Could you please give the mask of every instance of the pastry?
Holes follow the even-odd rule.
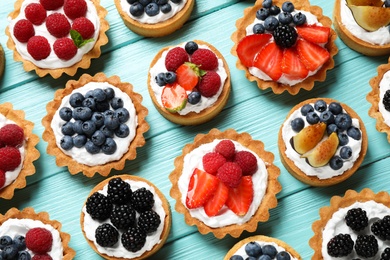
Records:
[[[171,214],[168,202],[164,196],[158,188],[150,182],[140,177],[127,175],[118,175],[107,179],[97,185],[90,193],[83,207],[80,220],[83,233],[90,246],[101,256],[106,259],[145,259],[149,257],[163,246],[169,234],[171,225]]]
[[[390,23],[390,9],[383,3],[388,1],[376,0],[336,0],[333,12],[334,27],[338,35],[347,46],[356,51],[369,56],[378,56],[390,54],[390,36],[388,24]]]
[[[118,76],[107,77],[103,73],[99,73],[94,76],[83,74],[78,81],[72,80],[68,81],[65,88],[56,91],[54,100],[47,104],[47,115],[41,120],[44,126],[43,139],[48,142],[47,153],[56,156],[56,162],[58,166],[67,166],[70,173],[74,174],[81,172],[90,178],[97,172],[103,176],[107,176],[113,168],[119,170],[124,169],[125,161],[136,159],[136,148],[145,145],[144,133],[149,130],[149,124],[144,120],[149,111],[141,104],[142,96],[134,92],[131,83],[121,82]]]
[[[26,177],[35,174],[35,167],[33,162],[39,158],[40,154],[36,147],[39,141],[39,137],[32,132],[34,125],[32,122],[25,120],[25,115],[24,111],[18,110],[14,110],[11,103],[0,104],[0,198],[8,199],[12,198],[16,189],[23,189],[26,185]]]
[[[270,88],[276,95],[286,91],[293,95],[297,94],[300,89],[311,90],[315,81],[324,81],[326,77],[326,72],[334,67],[333,57],[337,54],[338,49],[335,43],[336,33],[331,29],[332,21],[322,14],[322,9],[317,6],[311,6],[308,0],[298,0],[292,1],[276,0],[272,1],[268,0],[259,1],[253,6],[244,10],[244,17],[236,21],[237,29],[231,37],[234,43],[231,53],[239,58],[236,63],[237,68],[245,71],[245,76],[251,81],[256,81],[259,88],[263,90]]]
[[[302,259],[298,253],[290,246],[284,242],[275,238],[265,236],[261,235],[255,235],[257,236],[248,237],[240,241],[233,246],[228,252],[224,258],[224,260],[230,260],[247,259],[247,257],[253,257],[257,259],[262,255],[267,255],[271,257],[269,259],[285,260],[290,259],[295,260]]]
[[[70,240],[70,235],[61,231],[61,223],[55,220],[50,220],[47,212],[36,213],[33,208],[28,207],[20,211],[14,207],[8,210],[5,215],[0,214],[0,236],[1,240],[0,251],[4,259],[58,259],[69,260],[74,258],[76,253],[68,244]],[[12,258],[16,256],[20,258]]]
[[[183,125],[195,125],[203,123],[210,120],[218,114],[223,108],[227,102],[230,92],[231,87],[230,78],[230,72],[226,61],[218,50],[208,43],[198,40],[183,43],[177,46],[166,47],[160,50],[151,63],[148,75],[148,90],[154,105],[159,112],[167,119],[175,123]]]
[[[208,134],[199,134],[195,137],[194,142],[185,146],[182,151],[182,155],[178,156],[174,162],[175,168],[169,176],[172,186],[170,194],[176,201],[175,209],[179,213],[184,214],[185,222],[189,225],[196,225],[201,234],[212,232],[214,236],[220,239],[228,234],[234,237],[239,237],[244,230],[251,232],[255,231],[259,222],[266,222],[269,218],[269,209],[277,207],[276,194],[281,191],[281,186],[277,179],[280,173],[280,169],[273,164],[274,157],[272,153],[265,151],[263,143],[257,140],[253,140],[248,133],[238,133],[231,128],[223,132],[213,128]]]
[[[78,68],[89,69],[92,58],[98,58],[101,54],[100,48],[109,42],[105,32],[109,29],[109,25],[105,18],[107,11],[100,5],[99,0],[61,0],[45,1],[23,0],[16,0],[14,11],[9,14],[9,24],[6,29],[6,33],[8,36],[7,46],[14,52],[14,60],[23,62],[23,66],[26,71],[30,71],[35,70],[38,76],[42,77],[49,74],[54,78],[59,78],[63,73],[74,76]]]
[[[0,46],[0,78],[2,77],[5,67],[5,54],[3,49],[1,45]]]
[[[322,207],[319,212],[320,218],[311,225],[315,235],[309,241],[310,246],[314,251],[313,260],[322,259],[339,259],[343,260],[356,259],[385,259],[384,252],[386,251],[388,255],[390,244],[389,240],[390,236],[389,230],[390,220],[390,195],[383,191],[376,193],[366,187],[360,193],[353,190],[348,190],[343,197],[337,196],[333,196],[330,201],[330,206]],[[339,247],[342,242],[343,246]]]
[[[140,1],[114,0],[117,9],[124,23],[129,29],[138,34],[148,37],[160,37],[168,35],[181,28],[190,16],[196,0],[180,0],[158,1]]]
[[[299,180],[310,185],[317,186],[327,186],[336,184],[350,177],[358,168],[361,164],[366,154],[368,142],[365,126],[359,116],[347,105],[328,98],[314,98],[302,102],[291,109],[280,129],[278,139],[278,145],[282,163],[291,174]]]

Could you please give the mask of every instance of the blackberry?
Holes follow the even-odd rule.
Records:
[[[132,194],[132,190],[131,189],[130,184],[124,181],[119,177],[118,177],[111,179],[108,184],[108,192],[107,196],[111,203],[121,205],[121,204],[125,204],[129,202]]]
[[[347,226],[349,226],[352,230],[356,231],[360,231],[364,229],[368,226],[368,220],[366,212],[360,208],[354,208],[349,210],[348,209],[347,215],[346,213],[345,219]]]
[[[160,216],[154,211],[152,210],[148,210],[141,213],[138,219],[138,227],[142,229],[148,234],[156,231],[159,226],[161,222]]]
[[[279,24],[273,32],[273,36],[276,43],[279,47],[286,48],[292,47],[296,42],[298,34],[297,33],[295,28],[291,26],[284,24]]]
[[[136,213],[134,209],[130,206],[126,204],[122,205],[114,206],[114,208],[111,213],[110,218],[111,221],[114,226],[118,229],[126,229],[135,224],[136,220]]]
[[[136,252],[141,249],[144,245],[146,241],[146,232],[141,229],[137,227],[132,227],[122,234],[121,240],[122,244],[127,250],[132,252]]]
[[[374,235],[358,235],[358,236],[355,243],[355,250],[358,255],[366,258],[375,256],[378,251],[378,243]]]
[[[377,221],[372,224],[371,229],[372,233],[380,239],[383,240],[390,240],[390,215],[388,215],[384,217],[384,218]]]
[[[98,192],[94,192],[87,200],[86,205],[86,210],[88,214],[90,214],[93,219],[102,220],[109,218],[111,211],[113,206],[106,196]]]
[[[100,246],[105,247],[111,247],[115,245],[118,241],[119,233],[112,225],[108,223],[105,223],[101,225],[96,229],[95,234],[96,241]]]
[[[381,256],[380,260],[390,260],[390,247],[386,247],[388,248],[385,248],[381,255]]]
[[[327,251],[330,256],[335,257],[341,257],[346,256],[351,253],[353,249],[354,243],[350,235],[348,234],[338,234],[329,241],[327,245]]]
[[[133,206],[138,212],[142,212],[147,210],[151,210],[154,204],[154,197],[152,193],[148,190],[145,188],[140,188],[132,193],[132,195],[131,202]]]
[[[390,111],[390,90],[387,90],[384,95],[383,97],[383,101],[382,101],[384,106],[387,111]]]

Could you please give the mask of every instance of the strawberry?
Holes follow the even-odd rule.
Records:
[[[224,206],[229,194],[229,188],[221,182],[219,182],[215,192],[213,196],[204,204],[204,209],[206,214],[210,217],[217,215],[221,208]]]
[[[191,56],[191,62],[197,65],[200,69],[205,70],[215,70],[218,66],[218,59],[216,55],[210,50],[208,49],[204,49],[200,48],[195,51]]]
[[[187,100],[187,94],[184,88],[179,85],[175,83],[173,84],[167,84],[163,89],[161,98],[163,106],[170,112],[174,113],[181,110],[186,106]]]
[[[36,25],[40,25],[45,21],[47,14],[45,9],[41,4],[37,3],[31,3],[27,5],[25,9],[25,15],[28,20],[33,24]]]
[[[215,192],[218,186],[219,180],[214,176],[206,172],[196,168],[193,173],[190,179],[186,201],[186,206],[190,209],[198,208],[204,205],[209,198],[211,198]]]
[[[291,47],[292,48],[288,48],[284,49],[282,65],[282,72],[290,79],[304,79],[308,75],[308,71],[305,66],[301,61],[299,57],[295,48]]]
[[[76,18],[73,22],[71,29],[75,30],[78,32],[79,32],[83,39],[89,39],[93,37],[95,30],[93,23],[87,18],[83,17],[78,17],[80,18]]]
[[[226,139],[221,141],[216,145],[215,150],[215,152],[219,153],[227,159],[225,160],[232,160],[235,154],[235,147],[234,143],[230,140],[228,139]]]
[[[217,93],[221,86],[221,79],[218,73],[214,71],[207,71],[205,75],[202,78],[198,86],[198,89],[202,96],[208,97],[212,97],[213,96]]]
[[[172,71],[174,72],[184,63],[189,61],[189,57],[187,53],[184,48],[179,47],[175,47],[175,48],[170,49],[167,54],[165,60],[165,66],[168,71]]]
[[[77,48],[72,39],[68,38],[64,37],[66,38],[61,38],[56,40],[53,45],[53,49],[55,53],[58,57],[59,58],[63,60],[69,60],[73,58],[76,54],[77,52]]]
[[[238,186],[240,182],[242,175],[242,170],[238,164],[234,162],[227,162],[221,166],[218,170],[216,175],[219,180],[229,187],[234,188]]]
[[[244,216],[248,211],[253,200],[253,193],[254,195],[252,177],[250,176],[243,176],[240,183],[238,187],[229,189],[229,195],[225,205],[237,215],[240,216]]]
[[[2,143],[9,146],[17,147],[23,144],[24,138],[24,133],[23,129],[19,126],[15,124],[8,124],[0,128],[0,143]]]
[[[296,46],[298,53],[299,56],[301,60],[305,66],[309,71],[314,71],[316,70],[329,60],[330,56],[329,52],[324,48],[316,44],[310,42],[303,39],[299,39],[297,42]]]
[[[226,159],[220,154],[216,152],[208,152],[210,153],[206,153],[202,158],[203,167],[206,172],[215,176],[218,170],[226,161]]]
[[[0,169],[0,187],[1,189],[4,185],[6,180],[5,171],[4,171]]]
[[[183,63],[185,64],[180,65],[176,71],[176,75],[177,79],[176,80],[178,84],[188,91],[192,91],[194,87],[198,84],[199,78],[203,73],[195,64],[187,62]]]
[[[26,247],[35,253],[42,254],[44,254],[50,251],[52,246],[53,239],[52,235],[50,231],[44,228],[33,228],[28,230],[25,236]]]
[[[327,43],[328,41],[329,36],[330,32],[330,28],[329,27],[314,25],[305,25],[301,26],[297,26],[296,29],[298,33],[299,36],[310,42],[320,44]]]
[[[282,70],[281,66],[283,57],[283,50],[277,46],[275,42],[271,42],[264,47],[256,57],[253,65],[268,75],[273,81],[277,81],[281,76],[282,74]]]
[[[66,15],[67,16],[71,19],[73,20],[79,17],[83,17],[86,15],[87,9],[87,5],[85,1],[86,0],[65,0],[64,5],[64,11]]]
[[[36,254],[30,259],[33,260],[53,260],[51,256],[47,254]]]
[[[251,152],[247,151],[240,151],[235,154],[234,162],[235,162],[239,165],[242,170],[242,174],[245,175],[250,175],[254,174],[257,170],[258,167],[256,158]]]
[[[35,31],[33,26],[31,22],[30,21],[25,19],[20,19],[22,20],[17,21],[14,27],[13,32],[13,33],[15,37],[19,42],[24,42],[22,43],[28,42],[29,39],[35,35]]]
[[[273,36],[270,34],[255,34],[244,37],[241,41],[240,41],[237,47],[237,54],[242,64],[247,67],[252,67],[256,56],[262,49],[270,40]]]
[[[21,155],[18,149],[14,147],[8,146],[6,147],[0,148],[0,169],[4,171],[12,171],[20,165],[21,161]]]
[[[60,38],[64,37],[68,35],[71,27],[69,22],[65,15],[64,15],[60,13],[51,13],[46,19],[46,26],[49,33],[54,36],[58,38]]]
[[[40,0],[40,4],[47,10],[55,10],[64,5],[64,0]]]
[[[32,36],[27,43],[27,50],[30,55],[36,60],[41,60],[46,58],[50,55],[51,49],[50,45],[48,41],[45,37],[41,36]]]

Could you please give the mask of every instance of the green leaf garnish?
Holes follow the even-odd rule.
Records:
[[[94,39],[92,38],[84,40],[80,33],[75,30],[71,29],[73,30],[70,30],[70,35],[76,46],[79,48],[90,42],[94,41]]]

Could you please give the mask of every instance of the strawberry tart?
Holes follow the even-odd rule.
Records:
[[[281,171],[273,163],[274,158],[273,154],[264,150],[264,146],[261,141],[253,140],[249,134],[245,133],[240,134],[231,128],[223,132],[213,128],[208,134],[199,134],[195,137],[194,142],[185,146],[182,154],[174,160],[175,168],[169,177],[172,184],[170,194],[176,201],[175,208],[177,212],[184,214],[185,222],[189,225],[196,225],[201,234],[213,233],[219,240],[228,234],[234,237],[239,237],[244,230],[251,232],[255,231],[259,222],[266,222],[269,218],[269,209],[277,207],[276,194],[281,191],[281,186],[277,179]]]
[[[9,199],[13,197],[15,189],[20,189],[26,187],[26,177],[35,174],[35,167],[33,162],[39,158],[40,154],[36,147],[39,141],[39,137],[32,133],[34,125],[32,122],[25,120],[25,113],[20,110],[13,110],[12,104],[8,103],[0,104],[0,198]]]
[[[1,45],[0,46],[0,78],[2,77],[5,67],[5,54],[3,49]]]
[[[177,46],[166,47],[159,51],[151,63],[148,75],[148,90],[154,105],[160,113],[167,119],[175,123],[183,125],[195,125],[203,123],[212,119],[221,111],[227,102],[230,92],[231,87],[230,78],[230,72],[227,64],[220,52],[208,43],[198,40],[183,43]]]
[[[67,82],[65,89],[57,90],[53,101],[49,102],[46,108],[48,113],[41,121],[44,126],[43,139],[48,142],[47,153],[56,156],[56,162],[58,166],[67,166],[70,173],[74,174],[81,172],[90,178],[97,172],[103,176],[107,176],[112,169],[122,170],[126,161],[136,159],[136,148],[143,146],[145,142],[144,133],[149,130],[149,124],[144,120],[149,111],[141,104],[142,98],[140,94],[133,92],[133,86],[129,83],[121,82],[119,76],[106,77],[103,73],[99,73],[94,76],[83,74],[78,81],[72,80]]]
[[[49,74],[54,78],[60,77],[63,73],[73,76],[76,72],[78,68],[90,68],[91,58],[98,58],[101,53],[100,47],[108,43],[108,39],[106,35],[109,25],[105,18],[107,11],[99,4],[99,0],[17,0],[15,4],[15,10],[9,14],[9,24],[6,29],[6,33],[9,38],[7,44],[8,48],[14,51],[14,60],[23,62],[24,69],[27,71],[35,70],[38,76],[42,77]]]
[[[159,0],[155,1],[149,0],[114,0],[117,10],[126,26],[135,33],[148,37],[161,37],[172,33],[181,28],[190,16],[195,4],[195,0]]]
[[[326,77],[326,72],[334,67],[333,57],[338,51],[335,41],[337,37],[335,32],[331,28],[332,21],[322,14],[322,9],[317,6],[311,6],[308,0],[287,1],[283,0],[258,0],[254,6],[244,10],[244,17],[236,22],[237,31],[231,37],[235,44],[231,50],[232,54],[238,57],[237,68],[245,71],[245,76],[251,81],[256,81],[259,88],[263,90],[271,88],[276,95],[286,91],[294,95],[298,93],[300,89],[311,90],[315,81],[324,81]]]
[[[299,180],[313,186],[327,186],[336,184],[345,180],[351,176],[360,166],[366,154],[368,143],[366,129],[360,117],[347,105],[328,98],[317,98],[307,100],[300,103],[291,109],[280,129],[278,140],[278,145],[282,163],[291,174]]]
[[[150,182],[140,177],[125,175],[118,175],[105,180],[96,186],[91,192],[83,207],[80,220],[83,233],[89,244],[99,255],[106,259],[114,260],[131,259],[146,259],[159,250],[164,244],[169,234],[171,225],[171,214],[168,202],[164,196],[158,188]]]

